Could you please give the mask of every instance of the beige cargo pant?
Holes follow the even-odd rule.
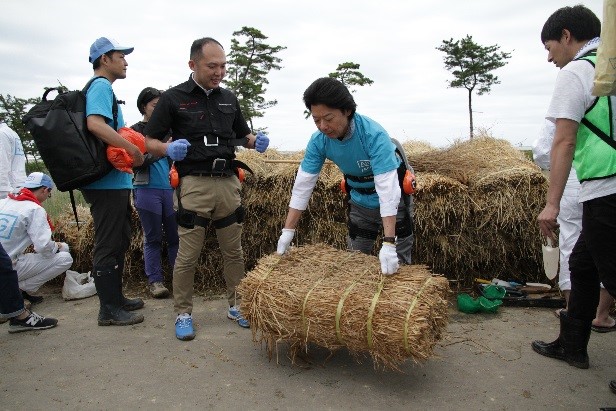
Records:
[[[186,176],[181,178],[179,189],[183,209],[194,211],[201,217],[216,220],[226,217],[234,212],[241,205],[241,184],[237,177]],[[173,272],[173,283],[174,309],[177,314],[187,313],[191,314],[193,305],[192,301],[196,266],[201,253],[205,237],[205,228],[199,226],[189,229],[179,226],[178,230],[179,238],[179,248]],[[235,289],[245,274],[243,252],[241,244],[242,224],[235,222],[229,226],[216,230],[216,235],[223,259],[223,275],[225,280],[229,305],[239,305],[239,298],[236,294]],[[178,209],[177,195],[174,195],[174,209]]]

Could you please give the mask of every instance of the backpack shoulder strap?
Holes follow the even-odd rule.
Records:
[[[115,95],[115,93],[113,93],[112,111],[113,119],[114,130],[117,130],[118,122],[118,104],[117,99]],[[91,78],[85,86],[82,91],[83,94],[86,95],[88,90],[93,82],[98,79],[101,78],[106,78],[103,76],[98,76]]]

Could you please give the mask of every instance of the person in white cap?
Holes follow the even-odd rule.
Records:
[[[13,267],[17,272],[19,287],[22,292],[22,296],[33,304],[42,301],[42,297],[34,295],[43,284],[63,273],[72,265],[73,260],[69,252],[69,247],[66,243],[53,241],[52,237],[53,225],[42,204],[46,200],[51,196],[54,185],[50,177],[42,172],[34,172],[28,175],[22,188],[16,193],[10,193],[8,198],[0,200],[0,241],[13,263]],[[31,244],[34,248],[35,253],[24,253]]]
[[[143,315],[129,312],[144,307],[144,301],[138,298],[132,299],[126,298],[122,291],[122,276],[124,269],[125,253],[131,241],[131,223],[132,207],[130,203],[130,194],[133,187],[131,174],[120,171],[114,168],[105,176],[81,189],[84,198],[89,204],[94,226],[93,276],[100,303],[98,322],[100,326],[137,324],[144,320]],[[125,56],[133,52],[133,47],[121,46],[114,40],[102,36],[94,41],[90,48],[89,57],[94,73],[94,79],[86,94],[86,113],[88,130],[106,144],[125,149],[133,159],[133,166],[140,166],[145,159],[138,147],[121,137],[116,131],[125,125],[121,107],[115,103],[116,99],[112,86],[116,80],[126,78],[127,64]]]
[[[25,163],[26,159],[21,141],[18,135],[0,118],[0,199],[6,198],[8,194],[23,184],[26,177]]]

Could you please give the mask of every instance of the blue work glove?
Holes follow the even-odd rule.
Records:
[[[166,153],[173,161],[181,161],[186,157],[188,148],[191,144],[185,139],[181,139],[174,141],[168,145]]]
[[[261,153],[265,152],[269,145],[269,137],[265,134],[260,131],[258,131],[256,136],[255,145],[255,150],[260,153]]]
[[[397,253],[395,244],[383,242],[382,247],[379,253],[379,261],[380,259],[382,273],[385,275],[389,275],[394,274],[398,271],[399,265]]]

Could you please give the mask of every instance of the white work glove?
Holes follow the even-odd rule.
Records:
[[[70,250],[69,246],[68,244],[64,242],[60,242],[59,244],[58,242],[58,252],[69,252]]]
[[[389,275],[394,274],[398,271],[399,266],[398,257],[396,251],[396,245],[389,243],[383,243],[381,249],[379,253],[379,261],[380,259],[382,273],[385,275]]]
[[[287,229],[283,228],[281,235],[278,241],[277,248],[277,253],[282,255],[288,250],[291,243],[294,237],[295,229]]]

